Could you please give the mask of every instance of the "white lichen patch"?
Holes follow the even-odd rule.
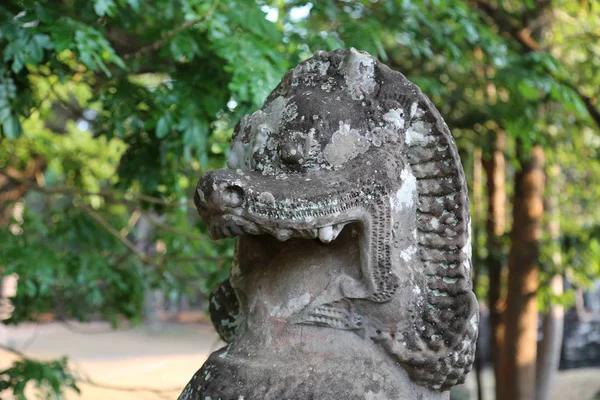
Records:
[[[320,76],[325,76],[330,66],[330,62],[316,59],[311,59],[306,62],[300,65],[294,70],[294,74],[299,76],[308,75],[312,72],[317,72]]]
[[[402,183],[400,187],[396,192],[395,196],[390,196],[390,205],[394,211],[399,211],[407,207],[413,207],[417,192],[417,180],[416,178],[409,168],[404,168],[402,171],[400,176]]]
[[[232,328],[232,330],[233,330],[239,326],[240,322],[240,321],[237,317],[233,319],[221,319],[221,326],[228,328]]]
[[[467,256],[465,261],[463,263],[465,269],[468,273],[470,270],[470,264],[469,260],[471,260],[472,256],[471,230],[471,223],[470,218],[468,223],[467,230],[467,239],[466,244],[462,247],[461,251]]]
[[[426,145],[430,143],[433,139],[433,135],[430,135],[431,129],[431,125],[423,121],[415,121],[410,125],[406,131],[405,142],[407,146],[420,145]]]
[[[199,198],[201,202],[205,202],[206,201],[204,193],[199,187],[197,190],[197,191]]]
[[[341,166],[348,161],[367,151],[370,145],[366,138],[362,137],[359,131],[351,128],[351,126],[340,121],[338,130],[334,132],[331,138],[331,142],[327,144],[324,150],[324,154],[325,160],[335,168]]]
[[[271,129],[269,125],[265,124],[260,124],[256,130],[253,136],[254,139],[252,143],[252,150],[253,154],[263,154],[266,147],[268,138],[270,133],[271,133]]]
[[[416,254],[418,250],[416,246],[413,245],[406,248],[401,251],[400,252],[400,257],[401,257],[403,261],[407,262],[411,261],[412,257],[412,256]]]
[[[423,113],[422,112],[419,108],[418,110],[418,104],[419,103],[415,102],[411,104],[410,117],[411,119],[418,115],[417,114],[418,112],[419,116]]]
[[[245,116],[240,122],[239,130],[240,134],[233,139],[229,155],[227,161],[228,166],[232,169],[250,170],[250,163],[251,151],[248,144],[243,143],[241,140],[241,133],[245,129],[247,122],[248,124],[249,117]]]
[[[278,144],[278,140],[274,137],[270,137],[267,141],[267,150],[273,151],[277,148]]]
[[[319,72],[322,76],[326,75],[328,70],[330,66],[330,62],[328,61],[321,61],[323,62],[318,62],[316,66]]]
[[[374,74],[375,60],[366,53],[363,53],[351,48],[346,56],[340,64],[339,69],[344,76],[347,89],[354,100],[362,100],[361,96],[372,93],[376,87],[375,75]]]
[[[474,330],[478,330],[478,314],[476,313],[474,314],[473,314],[470,320],[470,323],[472,327]]]
[[[287,106],[287,101],[284,97],[280,96],[271,101],[263,110],[259,110],[248,117],[244,117],[240,123],[239,133],[233,140],[227,163],[230,169],[237,169],[248,170],[252,169],[252,156],[255,154],[263,154],[268,144],[269,137],[278,130],[284,118],[284,114],[290,117],[294,116],[295,110],[294,105]],[[250,128],[250,138],[242,143],[243,131]]]
[[[392,109],[383,115],[383,120],[392,125],[395,130],[399,131],[403,130],[405,125],[404,112],[402,109]]]
[[[290,121],[296,119],[298,115],[298,107],[296,103],[291,103],[287,104],[283,111],[283,118],[288,121]]]

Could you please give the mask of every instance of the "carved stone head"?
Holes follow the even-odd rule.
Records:
[[[336,338],[370,347],[370,352],[393,360],[398,369],[404,368],[415,383],[436,390],[445,390],[464,380],[473,360],[478,321],[478,306],[471,289],[471,256],[469,207],[464,173],[450,131],[429,99],[399,72],[393,71],[364,52],[351,49],[318,53],[289,72],[259,110],[245,118],[236,126],[227,169],[206,172],[198,183],[195,203],[213,238],[242,236],[230,279],[214,292],[212,312],[214,324],[233,350],[253,348],[260,356],[263,347],[280,343],[304,345],[303,339],[280,339],[303,327],[317,337]],[[269,339],[259,339],[261,328]],[[305,249],[299,255],[289,256],[300,248]]]

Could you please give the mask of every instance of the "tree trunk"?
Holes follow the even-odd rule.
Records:
[[[548,307],[548,312],[543,316],[542,331],[543,336],[538,349],[536,372],[536,400],[550,400],[552,385],[559,363],[563,336],[564,308],[561,304],[553,304]],[[551,195],[546,202],[547,214],[549,218],[548,228],[552,242],[557,242],[560,234],[560,225],[558,207],[559,178],[561,171],[557,164],[548,170],[552,185]],[[552,295],[559,295],[563,293],[563,277],[559,273],[552,277],[550,284]],[[555,265],[561,265],[561,253],[557,244],[551,259]]]
[[[509,262],[509,275],[507,297],[507,304],[505,312],[505,333],[503,355],[503,381],[500,399],[521,400],[535,400],[535,395],[537,334],[538,314],[536,294],[539,282],[538,278],[539,272],[537,264],[541,237],[541,219],[544,211],[543,196],[545,182],[543,149],[539,146],[532,148],[530,157],[521,163],[523,169],[515,175],[515,194],[513,204],[513,224]]]
[[[502,316],[505,306],[505,299],[502,288],[502,282],[503,268],[501,239],[505,232],[506,198],[506,186],[505,159],[504,155],[506,138],[505,132],[491,132],[493,147],[492,151],[488,159],[483,160],[483,166],[486,172],[487,180],[488,211],[486,221],[486,229],[488,252],[488,258],[487,263],[488,267],[489,287],[487,300],[489,309],[490,321],[490,343],[496,387],[496,398],[500,400],[499,391],[502,386],[501,359],[500,355],[503,347],[504,333],[504,325]]]
[[[474,239],[475,246],[478,246],[479,231],[483,216],[482,187],[483,174],[482,167],[482,149],[478,147],[474,149],[473,166],[473,187],[472,185],[473,194],[472,203],[473,231],[472,235]],[[478,400],[483,400],[483,389],[481,377],[482,373],[481,351],[482,349],[480,335],[478,338],[474,363],[474,368]],[[479,278],[481,265],[474,265],[473,272],[473,291],[476,292],[479,284]],[[476,251],[478,264],[481,258],[478,251]]]
[[[145,321],[152,331],[157,332],[161,330],[163,322],[162,317],[165,307],[164,295],[161,289],[147,287],[144,296],[145,303],[144,308],[144,313]],[[137,248],[146,255],[152,257],[155,250],[154,237],[156,229],[155,225],[151,223],[151,219],[159,219],[154,212],[148,212],[149,215],[142,214],[137,221],[136,226],[136,236],[135,240]]]
[[[543,316],[542,329],[543,338],[538,349],[536,372],[536,400],[549,400],[552,392],[552,386],[559,364],[563,337],[564,317],[564,306],[557,304],[551,306],[548,313]],[[552,294],[559,295],[563,293],[563,277],[555,274],[550,283]]]

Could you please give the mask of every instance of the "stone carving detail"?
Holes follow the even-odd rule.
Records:
[[[389,69],[367,54],[353,49],[318,53],[289,72],[267,99],[262,109],[244,118],[236,127],[228,163],[229,168],[205,173],[198,183],[195,203],[213,238],[240,237],[230,279],[219,286],[211,296],[211,313],[216,329],[229,346],[213,355],[194,378],[181,399],[240,395],[252,398],[365,398],[368,391],[378,398],[398,398],[399,390],[429,399],[463,381],[473,362],[478,322],[478,306],[471,287],[470,223],[466,181],[450,131],[428,98],[400,73]],[[260,373],[275,379],[281,372],[266,366],[290,359],[286,388],[275,382],[267,386],[258,384]],[[377,386],[378,378],[364,376],[368,367],[344,367],[348,356],[353,364],[375,365],[384,372],[387,388]],[[327,370],[318,370],[319,378],[303,372],[323,353],[328,354]],[[225,377],[225,369],[251,371],[243,379],[235,372]],[[335,380],[346,383],[328,397],[330,387]],[[400,378],[404,370],[420,388]],[[349,381],[334,376],[343,369]],[[290,253],[305,249],[295,257]]]

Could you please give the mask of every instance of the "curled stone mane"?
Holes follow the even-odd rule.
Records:
[[[471,267],[470,218],[466,182],[458,153],[447,126],[428,98],[401,74],[381,65],[382,75],[391,75],[395,79],[410,87],[414,97],[423,113],[412,120],[405,132],[406,148],[404,154],[417,180],[417,234],[418,254],[427,282],[427,305],[421,312],[422,326],[417,330],[419,337],[414,340],[424,343],[426,347],[415,343],[414,353],[401,361],[407,365],[412,378],[422,384],[436,388],[446,389],[463,382],[470,369],[474,356],[478,323],[477,304],[472,292]],[[384,99],[398,97],[388,89],[379,96]],[[423,125],[431,127],[422,130]]]
[[[261,109],[242,119],[235,130],[227,169],[209,172],[199,182],[195,202],[213,237],[256,235],[271,235],[282,241],[296,238],[317,239],[330,244],[350,226],[358,230],[357,239],[360,250],[359,271],[353,275],[340,272],[327,287],[285,314],[293,323],[354,332],[362,340],[370,341],[394,361],[393,372],[399,363],[418,385],[442,391],[464,381],[473,361],[478,327],[478,304],[472,291],[469,201],[465,177],[456,147],[448,127],[430,100],[401,73],[392,70],[364,52],[350,49],[318,53],[289,72],[269,96]],[[234,343],[244,327],[244,314],[233,293],[241,291],[238,281],[241,272],[234,265],[230,281],[215,292],[215,325],[223,338]],[[218,299],[231,299],[232,306],[222,305]],[[278,308],[274,315],[280,319],[282,310]]]

